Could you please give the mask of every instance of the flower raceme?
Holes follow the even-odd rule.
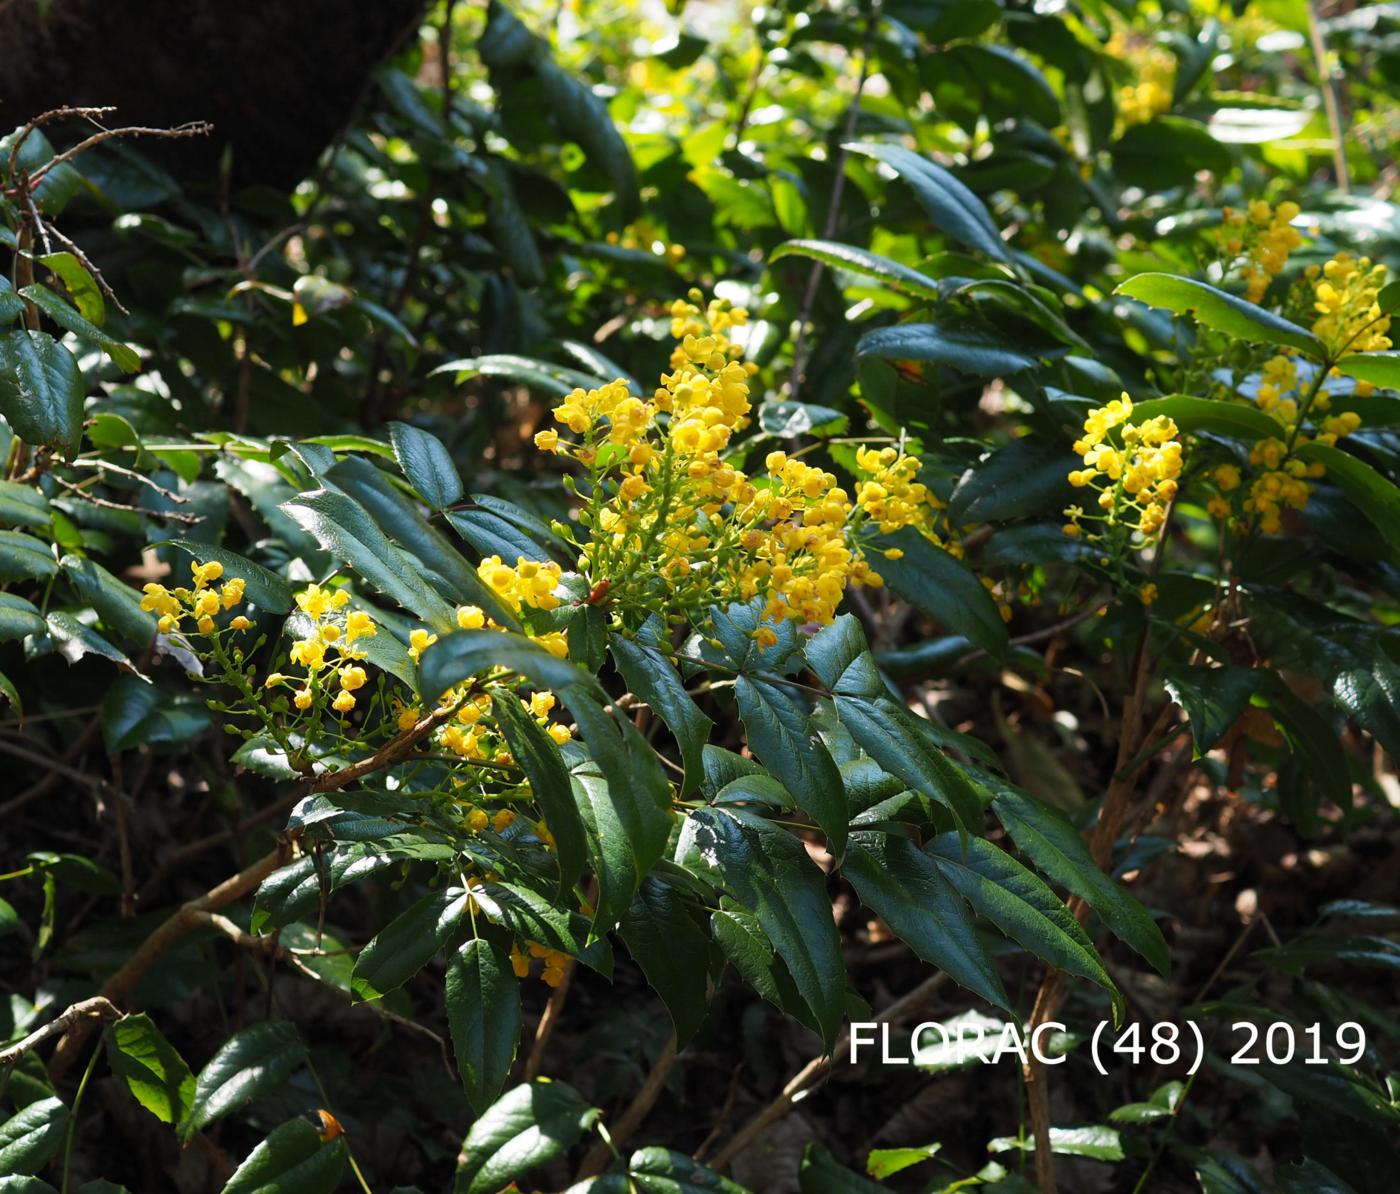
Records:
[[[828,624],[849,585],[882,585],[883,577],[868,563],[861,531],[889,533],[910,525],[938,543],[933,527],[941,504],[916,479],[919,461],[891,448],[857,450],[857,462],[862,476],[851,493],[833,474],[782,451],[768,453],[761,472],[749,474],[738,465],[734,437],[750,425],[749,381],[756,367],[745,363],[729,332],[747,325],[747,312],[717,299],[701,310],[698,291],[671,306],[671,331],[676,341],[667,372],[649,399],[634,396],[625,380],[569,393],[553,412],[553,420],[574,439],[551,427],[535,435],[538,448],[573,460],[587,470],[587,504],[579,516],[589,535],[579,543],[579,568],[596,590],[603,585],[613,608],[640,614],[661,608],[673,621],[696,620],[711,605],[762,597],[766,619]]]
[[[205,563],[191,562],[192,588],[180,587],[172,589],[155,582],[144,584],[140,609],[158,614],[158,628],[161,634],[171,634],[186,620],[192,621],[200,634],[209,635],[216,631],[215,615],[232,609],[244,600],[246,582],[241,578],[230,578],[217,589],[212,584],[223,577],[223,566],[215,560]],[[248,629],[252,624],[247,617],[238,614],[228,622],[229,628],[240,631]]]
[[[1292,223],[1300,213],[1299,205],[1289,200],[1274,207],[1265,201],[1257,199],[1249,203],[1246,212],[1226,206],[1222,213],[1223,221],[1221,243],[1232,264],[1239,263],[1241,277],[1245,283],[1247,296],[1251,302],[1260,303],[1272,280],[1283,271],[1290,254],[1302,245],[1302,236]]]
[[[1157,416],[1137,424],[1132,423],[1133,404],[1126,393],[1120,398],[1090,412],[1074,449],[1082,458],[1084,467],[1067,474],[1073,487],[1095,489],[1099,513],[1090,513],[1077,504],[1066,509],[1067,522],[1063,529],[1067,535],[1095,540],[1102,536],[1084,529],[1084,521],[1103,523],[1108,532],[1128,530],[1136,547],[1153,539],[1165,522],[1167,506],[1176,495],[1182,467],[1182,447],[1175,422],[1166,416]]]

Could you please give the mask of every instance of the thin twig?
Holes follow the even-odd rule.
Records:
[[[68,1031],[77,1022],[86,1018],[93,1018],[104,1021],[116,1021],[124,1015],[108,998],[97,996],[79,1002],[70,1006],[51,1021],[16,1043],[0,1051],[0,1068],[11,1067],[23,1056],[51,1037]]]

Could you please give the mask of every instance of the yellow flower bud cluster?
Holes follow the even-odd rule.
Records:
[[[1103,48],[1106,54],[1128,65],[1135,81],[1119,88],[1117,92],[1117,111],[1122,126],[1129,127],[1147,122],[1171,109],[1177,60],[1170,51],[1150,39],[1120,27]]]
[[[560,566],[552,561],[538,562],[519,557],[515,566],[506,565],[498,555],[492,555],[482,560],[478,568],[479,577],[504,605],[517,614],[525,607],[548,611],[557,608],[560,603],[555,593],[562,574]],[[482,614],[476,607],[463,607],[468,611],[475,610],[475,614],[458,612],[458,623],[466,628],[463,621],[464,615],[473,621]]]
[[[293,687],[292,702],[297,710],[305,711],[311,708],[318,693],[336,690],[330,706],[338,713],[347,714],[356,707],[356,692],[365,686],[369,676],[360,663],[365,657],[363,648],[353,645],[359,640],[376,636],[378,628],[370,614],[363,609],[348,609],[351,598],[348,591],[342,588],[331,590],[314,583],[296,595],[297,607],[313,622],[310,631],[292,644],[289,653],[291,663],[305,669],[306,675],[301,678],[275,673],[266,678],[265,688]]]
[[[223,578],[223,565],[216,560],[203,563],[191,562],[192,587],[179,587],[172,589],[153,581],[144,585],[139,608],[158,615],[158,628],[161,634],[170,634],[178,629],[182,621],[189,619],[201,635],[213,635],[217,629],[216,616],[242,603],[245,595],[245,580],[233,576],[216,589],[213,583]],[[229,621],[228,628],[239,631],[249,629],[253,623],[245,616],[237,615]]]
[[[1160,415],[1138,424],[1129,423],[1134,406],[1125,392],[1121,398],[1090,412],[1084,423],[1084,433],[1073,447],[1084,461],[1084,468],[1069,472],[1068,478],[1073,487],[1098,490],[1097,506],[1102,513],[1090,514],[1077,504],[1066,509],[1065,535],[1095,539],[1101,537],[1083,530],[1084,520],[1103,522],[1109,528],[1128,527],[1144,542],[1156,535],[1165,521],[1167,506],[1176,495],[1182,466],[1182,448],[1174,420]]]
[[[762,597],[767,619],[830,623],[848,585],[882,585],[884,581],[865,559],[857,533],[869,525],[885,533],[913,525],[931,538],[938,502],[917,479],[918,461],[892,449],[861,449],[858,456],[863,474],[854,496],[829,472],[781,451],[767,454],[763,474],[750,476],[727,457],[734,436],[750,424],[749,380],[756,368],[743,362],[728,333],[747,324],[747,312],[717,299],[701,309],[699,291],[670,306],[674,347],[668,372],[647,402],[633,396],[624,381],[569,394],[554,412],[555,420],[581,439],[568,442],[553,428],[535,436],[540,448],[575,460],[591,471],[593,501],[582,516],[590,534],[580,547],[579,568],[610,603],[666,612],[671,618],[693,618],[712,605]]]
[[[1317,314],[1311,329],[1328,347],[1334,358],[1345,352],[1374,352],[1390,349],[1392,342],[1388,336],[1390,315],[1382,312],[1378,302],[1379,293],[1388,280],[1386,266],[1343,252],[1338,254],[1319,268],[1313,267],[1307,272],[1314,291],[1313,310]],[[1369,393],[1369,386],[1358,382],[1358,393]]]
[[[889,447],[878,449],[863,447],[856,451],[857,465],[868,477],[856,485],[856,504],[878,527],[881,533],[888,534],[912,525],[934,537],[929,529],[937,512],[943,508],[943,503],[924,485],[917,481],[920,461]]]
[[[667,242],[649,221],[639,220],[627,226],[621,233],[609,231],[604,239],[610,245],[634,251],[649,253],[665,259],[668,264],[675,266],[685,257],[686,250],[683,245]]]
[[[1246,211],[1224,207],[1221,244],[1232,264],[1242,258],[1240,269],[1249,301],[1256,303],[1261,301],[1271,281],[1282,272],[1290,254],[1302,245],[1302,236],[1292,223],[1300,213],[1299,205],[1289,200],[1274,206],[1257,198],[1249,203]]]

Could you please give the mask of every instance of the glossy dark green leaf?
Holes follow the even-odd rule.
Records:
[[[93,606],[105,627],[126,640],[140,646],[147,646],[156,634],[156,620],[154,614],[141,610],[139,593],[88,557],[70,553],[63,556],[59,563],[64,574],[82,599]]]
[[[106,1038],[109,1063],[113,1072],[123,1083],[139,1103],[164,1123],[173,1124],[183,1120],[193,1105],[196,1089],[195,1077],[183,1059],[145,1013],[126,1016],[109,1027]]]
[[[893,169],[914,192],[917,199],[937,228],[956,242],[978,250],[999,261],[1009,261],[1009,255],[997,229],[981,200],[948,171],[901,146],[890,144],[860,143],[846,146],[852,152],[877,159]]]
[[[735,694],[750,750],[788,791],[801,808],[810,814],[827,836],[833,852],[838,855],[844,850],[848,817],[840,775],[829,752],[813,732],[805,706],[778,683],[742,675],[735,680]]]
[[[496,598],[479,577],[475,568],[464,558],[451,539],[426,519],[416,503],[389,479],[386,473],[362,457],[347,457],[328,470],[326,478],[359,502],[389,538],[418,564],[424,580],[441,596],[453,604],[475,604],[501,625],[514,628],[518,621]]]
[[[945,755],[924,722],[900,704],[886,697],[872,699],[837,695],[835,702],[838,718],[862,749],[886,772],[899,778],[905,785],[942,803],[953,812],[963,826],[975,831],[981,827],[982,803],[973,784],[958,766]]]
[[[56,610],[48,613],[45,619],[46,629],[60,655],[71,664],[78,662],[88,655],[95,655],[116,664],[123,670],[136,675],[141,675],[127,656],[104,637],[74,614],[65,610]]]
[[[997,787],[992,807],[1018,847],[1044,875],[1086,901],[1100,916],[1108,928],[1164,975],[1170,968],[1169,951],[1158,927],[1141,904],[1096,865],[1083,840],[1064,814],[1001,782]]]
[[[1282,428],[1278,421],[1259,409],[1234,402],[1197,398],[1184,395],[1172,395],[1135,403],[1129,422],[1139,424],[1160,416],[1171,418],[1182,432],[1202,431],[1251,442],[1280,436]]]
[[[1036,366],[1036,357],[1008,344],[1006,337],[976,328],[964,328],[931,323],[905,323],[877,329],[862,336],[856,347],[856,358],[878,357],[899,361],[927,361],[978,377],[1007,376]]]
[[[1166,309],[1176,314],[1191,314],[1205,326],[1245,341],[1292,347],[1315,359],[1323,359],[1326,355],[1324,345],[1315,335],[1279,316],[1245,300],[1193,279],[1162,273],[1143,273],[1130,278],[1118,286],[1114,293],[1137,299],[1151,306]]]
[[[1174,665],[1164,678],[1165,687],[1174,700],[1185,710],[1190,721],[1194,747],[1194,755],[1197,759],[1214,747],[1249,706],[1251,697],[1259,687],[1260,673],[1252,669],[1231,667],[1216,668],[1197,666]]]
[[[1198,171],[1207,170],[1219,177],[1231,170],[1232,160],[1230,152],[1212,136],[1208,128],[1199,122],[1175,116],[1161,115],[1145,123],[1134,125],[1127,129],[1112,148],[1114,167],[1119,179],[1126,183],[1159,190],[1176,185],[1189,184]]]
[[[71,352],[46,333],[19,328],[0,334],[0,413],[21,439],[33,445],[53,447],[69,457],[76,452],[81,440],[83,406],[86,388],[80,369]]]
[[[505,737],[513,757],[526,773],[532,795],[543,813],[545,822],[554,839],[560,874],[561,891],[570,888],[580,873],[586,856],[584,829],[576,804],[570,776],[557,745],[518,701],[501,694],[493,701],[493,716]]]
[[[827,1149],[819,1143],[807,1144],[800,1166],[798,1178],[800,1194],[885,1194],[887,1187],[872,1182],[837,1162]]]
[[[808,665],[824,686],[833,694],[869,698],[875,698],[884,694],[885,686],[860,624],[852,614],[842,614],[811,638],[803,651]]]
[[[620,922],[620,934],[630,953],[671,1014],[680,1048],[684,1046],[697,1030],[707,1011],[707,980],[709,965],[709,944],[687,900],[677,888],[653,878],[645,879]]]
[[[512,1088],[475,1121],[463,1143],[452,1194],[497,1194],[515,1179],[567,1152],[598,1119],[600,1112],[587,1104],[572,1087],[542,1077]]]
[[[438,511],[461,500],[464,492],[460,478],[445,445],[435,436],[407,423],[391,422],[389,426],[390,438],[395,457],[406,478],[427,504]]]
[[[469,1102],[479,1115],[496,1099],[509,1074],[519,1042],[522,1023],[518,983],[508,956],[498,947],[478,938],[466,942],[448,961],[445,987],[447,1014],[458,1070]]]
[[[519,939],[538,942],[550,949],[569,954],[605,977],[611,978],[613,959],[606,937],[590,941],[590,923],[584,916],[560,906],[557,901],[521,884],[489,882],[473,888],[473,896],[490,921],[502,924]]]
[[[747,1194],[742,1187],[680,1152],[656,1146],[636,1150],[629,1159],[624,1180],[630,1183],[628,1194],[633,1190],[646,1194]]]
[[[506,668],[525,678],[538,688],[559,692],[575,684],[590,692],[599,688],[595,678],[567,659],[560,659],[522,635],[480,629],[454,631],[427,648],[420,657],[421,692],[426,699],[432,699],[468,678],[481,675],[497,667]]]
[[[467,892],[459,887],[445,887],[421,898],[379,931],[357,956],[350,986],[357,1000],[377,999],[403,985],[458,933],[467,912]]]
[[[179,1124],[179,1133],[185,1141],[209,1124],[248,1101],[277,1089],[301,1066],[307,1054],[294,1025],[284,1021],[263,1021],[238,1032],[229,1038],[199,1074],[189,1112]]]
[[[995,601],[968,566],[943,549],[935,545],[913,528],[907,527],[891,535],[881,536],[873,542],[878,551],[895,549],[904,553],[900,559],[873,559],[873,563],[894,592],[919,609],[999,659],[1007,649],[1008,633]]]
[[[903,264],[864,249],[831,241],[800,239],[783,242],[768,255],[770,263],[790,256],[800,256],[820,262],[835,269],[877,278],[905,293],[917,297],[938,301],[941,292],[937,281]]]
[[[1010,1003],[992,961],[978,941],[972,918],[957,888],[944,875],[940,867],[909,838],[885,833],[862,831],[853,834],[842,868],[864,905],[880,916],[895,934],[922,959],[943,969],[953,980],[997,1006],[1010,1011]]]
[[[575,790],[599,886],[594,922],[600,931],[613,927],[623,915],[643,879],[665,852],[673,821],[670,786],[652,749],[628,719],[606,713],[589,694],[575,686],[561,688],[558,693],[573,716],[594,764],[575,772]]]
[[[453,611],[378,527],[363,506],[344,494],[319,488],[282,504],[284,511],[326,551],[355,569],[357,574],[426,623],[434,632],[443,633],[455,627]]]
[[[37,538],[19,531],[0,530],[0,582],[10,582],[51,576],[59,569],[49,544]]]
[[[1081,461],[1057,443],[1027,435],[996,451],[964,473],[949,499],[947,516],[958,525],[1010,520],[1044,512],[1060,513],[1070,492],[1067,476],[1070,470],[1081,466]],[[889,575],[888,564],[879,564],[879,571]]]
[[[340,1184],[348,1152],[343,1136],[324,1143],[317,1129],[305,1120],[295,1119],[281,1124],[249,1153],[224,1187],[222,1194],[331,1194]]]
[[[799,992],[812,1013],[828,1048],[834,1044],[844,1011],[845,970],[823,874],[811,860],[799,839],[746,810],[702,808],[693,812],[684,825],[676,857],[684,864],[701,872],[712,871],[745,907],[751,909],[786,965]]]
[[[59,326],[83,339],[91,340],[100,346],[122,372],[131,373],[140,370],[141,362],[139,354],[130,346],[106,333],[83,316],[80,312],[42,284],[37,283],[23,288],[18,292]]]
[[[64,1142],[69,1120],[68,1108],[57,1098],[51,1097],[28,1104],[0,1126],[0,1174],[25,1175],[38,1173],[58,1151]]]
[[[924,848],[942,874],[978,912],[1027,950],[1059,969],[1087,979],[1116,994],[1116,989],[1077,918],[1043,881],[998,847],[982,838],[963,838],[956,833],[946,833],[929,842]]]
[[[672,732],[679,748],[684,769],[680,795],[686,795],[699,783],[702,772],[702,753],[714,724],[697,706],[686,690],[674,664],[652,643],[616,634],[609,640],[612,655],[630,690],[648,704]]]
[[[32,635],[42,635],[46,630],[45,620],[37,607],[27,600],[13,593],[0,593],[0,642],[16,640]]]

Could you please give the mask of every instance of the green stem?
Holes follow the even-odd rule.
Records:
[[[61,1194],[68,1194],[70,1187],[72,1150],[75,1140],[80,1108],[85,1092],[106,1038],[105,1028],[92,1052],[75,1094],[70,1114],[70,1119],[65,1142]]]

